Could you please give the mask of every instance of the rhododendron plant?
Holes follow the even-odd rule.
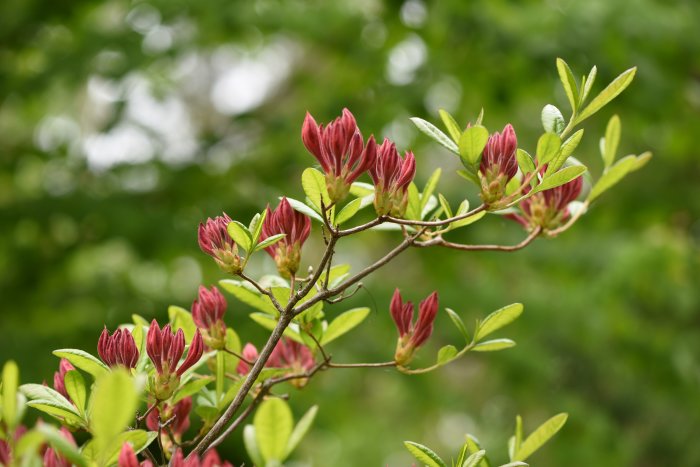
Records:
[[[302,197],[282,196],[248,222],[236,216],[215,215],[198,225],[198,244],[226,275],[217,286],[201,286],[189,309],[170,306],[167,323],[162,316],[149,322],[138,314],[111,334],[106,328],[95,339],[96,354],[73,348],[54,351],[60,362],[52,385],[19,384],[19,368],[10,361],[3,368],[0,431],[0,463],[32,466],[43,459],[44,465],[193,466],[228,466],[214,449],[240,435],[252,464],[262,466],[279,465],[290,457],[312,423],[318,408],[313,405],[296,423],[286,395],[278,388],[285,383],[306,391],[312,379],[339,370],[371,371],[381,367],[409,375],[433,372],[470,352],[490,352],[515,346],[514,340],[491,336],[518,318],[524,310],[520,303],[503,306],[467,329],[460,303],[438,297],[438,291],[413,292],[404,284],[389,284],[396,289],[390,304],[376,319],[393,320],[399,335],[384,342],[385,362],[338,362],[328,348],[359,326],[370,313],[367,307],[338,311],[371,274],[411,248],[440,247],[458,251],[517,251],[541,237],[554,237],[571,228],[601,194],[648,161],[651,155],[629,156],[615,163],[619,124],[608,125],[603,148],[604,172],[590,184],[584,181],[585,166],[573,156],[584,134],[575,128],[629,86],[636,69],[627,70],[589,102],[595,72],[588,75],[579,89],[563,59],[556,63],[572,112],[567,122],[557,108],[547,104],[542,111],[543,134],[536,143],[517,137],[513,124],[491,133],[485,128],[483,112],[472,122],[460,124],[444,110],[440,112],[447,133],[421,118],[411,119],[420,130],[459,158],[464,168],[458,173],[479,188],[481,203],[471,208],[469,200],[459,200],[458,208],[437,191],[441,170],[436,170],[422,188],[414,182],[417,160],[410,149],[402,157],[394,142],[386,138],[378,147],[373,136],[365,140],[351,111],[343,108],[342,115],[324,127],[308,113],[303,121],[301,141],[321,168],[309,167],[301,175]],[[524,238],[514,245],[460,243],[449,237],[451,232],[482,220],[488,214],[513,218],[525,227]],[[358,271],[336,261],[344,238],[382,228],[399,239],[392,248]],[[526,438],[520,416],[508,447],[508,466],[519,466],[565,424],[566,413],[552,416]],[[240,317],[239,307],[231,307],[221,290],[255,310],[249,317],[269,332],[265,340],[242,339],[232,326]],[[484,466],[486,452],[468,435],[455,464],[461,466]],[[264,249],[273,260],[279,275],[258,277],[248,267],[249,259]],[[423,465],[446,466],[440,456],[422,444],[406,441],[406,447]],[[433,336],[447,320],[453,323],[462,338],[435,350]],[[26,406],[61,424],[61,429],[43,422],[30,429],[21,425]],[[302,255],[302,248],[312,233],[325,245],[320,255]],[[430,364],[424,364],[431,354],[436,355]],[[422,299],[416,308],[410,300]]]

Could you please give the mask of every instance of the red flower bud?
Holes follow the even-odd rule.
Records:
[[[242,351],[242,357],[251,362],[255,362],[258,357],[258,352],[255,346],[251,343],[247,343],[244,347]],[[247,374],[250,370],[250,365],[244,361],[240,360],[236,370],[238,374],[243,375]]]
[[[10,436],[9,434],[5,434],[6,439],[0,439],[0,465],[3,465],[7,466],[12,465],[13,455],[12,449],[25,434],[29,430],[23,425],[19,425],[11,436],[13,440],[9,440]]]
[[[301,247],[308,237],[310,232],[311,224],[309,217],[293,209],[284,196],[275,210],[271,212],[269,204],[262,228],[261,239],[263,240],[276,234],[285,234],[285,237],[265,249],[275,260],[278,270],[282,276],[289,277],[295,274],[299,268]]]
[[[502,133],[495,132],[489,138],[486,146],[483,151],[480,166],[480,170],[482,189],[481,197],[486,204],[492,204],[502,199],[505,195],[505,189],[508,182],[517,174],[518,166],[516,155],[517,145],[517,138],[512,125],[507,124],[504,128]]]
[[[187,460],[182,453],[181,449],[178,448],[173,456],[170,463],[171,467],[233,467],[232,464],[227,461],[222,461],[217,453],[213,448],[207,451],[201,461],[197,456],[192,456]]]
[[[399,336],[395,356],[395,361],[400,365],[404,365],[410,362],[416,349],[425,343],[432,334],[433,325],[438,309],[438,295],[435,291],[419,304],[419,315],[417,321],[413,324],[414,307],[411,302],[403,303],[402,298],[398,289],[396,289],[392,298],[390,306],[390,312],[399,332]]]
[[[299,374],[311,370],[315,363],[311,350],[306,346],[283,337],[278,341],[265,366],[277,368],[290,368],[290,374]],[[299,378],[290,381],[293,385],[300,388],[306,384],[307,378]]]
[[[73,464],[69,460],[64,457],[56,452],[53,448],[49,447],[44,453],[43,460],[43,465],[46,467],[69,467]],[[68,429],[63,426],[60,430],[61,435],[71,444],[74,446],[77,446],[75,441],[72,435]]]
[[[117,329],[111,337],[106,327],[105,327],[98,341],[98,353],[100,357],[108,366],[113,367],[121,365],[129,369],[135,368],[139,358],[139,353],[132,335],[127,329]]]
[[[325,127],[316,123],[313,117],[307,112],[302,129],[302,141],[309,152],[316,157],[326,175],[326,181],[330,198],[333,203],[340,201],[347,195],[350,186],[359,176],[373,165],[376,157],[376,144],[372,135],[365,146],[361,134],[354,117],[348,109],[343,109],[342,115]]]
[[[118,467],[153,467],[153,463],[147,460],[139,464],[139,462],[131,444],[132,443],[126,442],[123,445],[119,455],[118,462]]]
[[[65,397],[70,401],[70,398],[66,390],[65,385],[65,376],[68,371],[75,370],[75,368],[68,360],[61,358],[59,365],[59,371],[54,373],[54,389]]]
[[[221,349],[225,346],[226,326],[223,320],[223,316],[227,307],[227,303],[224,297],[214,285],[210,290],[201,285],[199,288],[198,299],[193,302],[191,309],[193,320],[202,333],[205,344],[212,349]]]
[[[386,138],[378,149],[376,163],[368,169],[375,186],[375,197],[374,201],[375,209],[378,215],[391,215],[395,217],[401,217],[405,212],[408,199],[407,195],[408,187],[416,174],[415,159],[412,152],[406,151],[404,159],[400,156],[394,143]]]
[[[146,348],[149,357],[156,369],[157,373],[153,386],[154,394],[158,400],[165,400],[171,396],[179,384],[179,379],[182,373],[199,361],[202,355],[204,345],[198,328],[191,343],[186,359],[178,366],[177,365],[184,352],[185,340],[183,330],[179,329],[174,335],[169,324],[161,330],[157,322],[153,320],[148,331]]]
[[[226,213],[213,219],[208,218],[205,224],[200,223],[198,230],[198,242],[201,250],[215,259],[220,268],[224,271],[233,274],[235,274],[241,271],[241,260],[239,255],[237,246],[228,233],[227,226],[232,220]]]
[[[168,425],[177,441],[181,440],[182,435],[186,432],[190,425],[190,421],[189,417],[192,407],[192,397],[185,397],[173,406],[167,404],[163,404],[162,416],[158,408],[154,408],[148,415],[146,419],[146,424],[149,430],[154,431],[158,431],[159,427],[159,422],[165,422],[174,417],[173,421]]]

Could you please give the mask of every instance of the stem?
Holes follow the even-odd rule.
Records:
[[[232,355],[242,361],[249,365],[253,365],[254,362],[247,359],[242,355],[229,349],[223,347],[222,351]]]
[[[414,246],[421,247],[440,246],[465,251],[499,251],[508,252],[520,250],[530,244],[542,231],[542,227],[537,227],[522,241],[518,244],[509,246],[503,245],[468,245],[449,242],[440,237],[435,238],[424,242],[416,242]]]
[[[224,393],[225,373],[225,353],[219,350],[216,355],[217,374],[216,379],[216,386],[217,406],[222,399]]]
[[[263,288],[259,283],[242,272],[237,275],[252,285],[261,293],[269,297],[276,309],[281,313],[283,310],[283,308],[277,300],[272,292],[267,289]]]
[[[438,364],[437,363],[428,367],[417,369],[412,370],[402,366],[396,366],[402,373],[411,375],[427,373],[436,369],[450,362],[449,361],[444,363]],[[476,344],[473,339],[472,342],[467,345],[454,356],[450,361],[453,361],[462,356],[474,347]]]
[[[390,217],[385,217],[388,222],[394,223],[402,225],[415,226],[431,227],[448,225],[449,224],[464,219],[480,212],[486,209],[486,205],[483,204],[466,213],[442,220],[432,221],[409,220]]]

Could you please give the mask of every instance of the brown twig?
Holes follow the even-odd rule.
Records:
[[[415,242],[415,247],[421,247],[440,246],[453,249],[465,251],[495,251],[510,252],[519,250],[530,244],[542,231],[541,227],[537,227],[522,241],[515,245],[471,245],[449,242],[440,237],[435,238],[424,242]]]

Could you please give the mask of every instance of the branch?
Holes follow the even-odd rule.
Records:
[[[480,212],[486,209],[486,205],[483,204],[466,213],[442,220],[432,221],[410,220],[391,217],[385,217],[388,222],[404,225],[412,226],[435,227],[443,226],[467,218]]]
[[[448,248],[464,251],[497,251],[508,252],[520,250],[530,244],[542,231],[542,227],[537,227],[522,241],[515,245],[467,245],[445,241],[441,236],[424,242],[416,242],[414,246],[419,247],[442,246]]]
[[[248,276],[243,272],[241,272],[237,275],[255,287],[260,293],[265,295],[269,297],[278,312],[282,313],[284,309],[277,300],[272,292],[267,289],[263,288],[258,282]]]

